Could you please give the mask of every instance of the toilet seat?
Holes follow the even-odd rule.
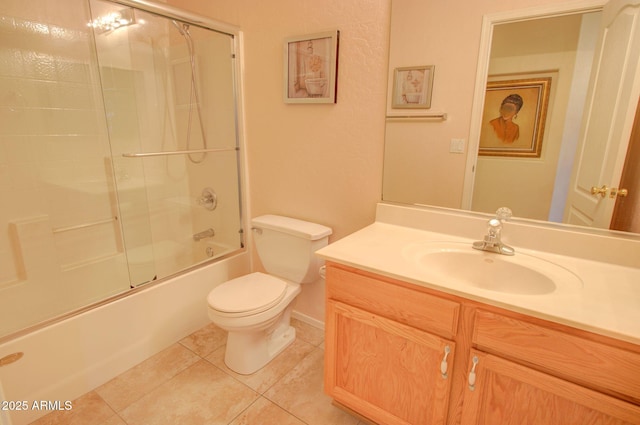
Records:
[[[257,272],[230,280],[213,289],[208,296],[207,299],[209,306],[219,314],[229,317],[242,317],[257,314],[265,311],[271,308],[280,302],[285,296],[287,287],[287,283],[283,280],[267,274],[259,272]]]

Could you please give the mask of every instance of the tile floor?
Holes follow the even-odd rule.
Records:
[[[323,393],[323,331],[294,319],[293,323],[297,331],[296,341],[268,365],[253,375],[243,376],[230,371],[223,363],[226,333],[214,325],[208,325],[101,386],[73,401],[73,410],[52,413],[37,420],[31,425],[199,425],[304,425],[365,425],[354,417],[333,406],[330,398]]]

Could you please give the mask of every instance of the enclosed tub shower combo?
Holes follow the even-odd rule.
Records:
[[[46,10],[22,10],[25,2],[11,0],[3,3],[0,82],[2,97],[0,188],[3,194],[0,240],[0,337],[56,315],[157,280],[239,248],[242,242],[238,174],[238,147],[235,104],[233,39],[227,34],[113,2],[66,0],[64,5],[38,1]]]
[[[144,1],[111,1],[91,0],[34,1],[4,0],[0,5],[0,245],[0,345],[40,330],[43,326],[139,292],[202,266],[220,262],[244,250],[241,201],[238,60],[238,32],[225,25],[167,6]],[[9,385],[3,377],[4,393],[10,393]]]

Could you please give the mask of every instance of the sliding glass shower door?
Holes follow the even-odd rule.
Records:
[[[235,110],[233,37],[183,22],[104,1],[92,0],[91,4],[99,68],[101,77],[124,242],[131,281],[134,286],[174,273],[198,262],[239,247],[240,239],[237,145]],[[106,17],[122,20],[117,28],[111,29]]]
[[[0,209],[0,338],[52,318],[58,317],[206,262],[224,257],[242,247],[235,70],[234,36],[200,24],[186,22],[175,9],[145,5],[141,11],[134,0],[115,3],[98,0],[3,0],[0,4],[0,194],[3,199]]]

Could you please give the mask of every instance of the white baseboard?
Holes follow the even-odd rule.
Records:
[[[324,330],[325,328],[325,324],[324,322],[294,310],[292,313],[292,317],[319,329]]]

